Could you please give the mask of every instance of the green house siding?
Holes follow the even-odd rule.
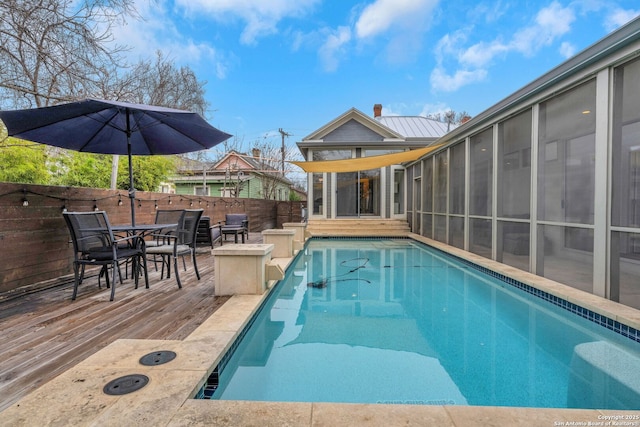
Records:
[[[246,179],[242,188],[237,197],[240,198],[264,199],[263,184],[263,177],[254,175]],[[202,181],[181,182],[175,182],[175,186],[176,194],[194,196],[195,194],[195,187],[202,187]],[[213,197],[222,197],[221,189],[224,187],[224,182],[214,181],[208,181],[207,185],[209,188],[209,195]],[[289,200],[289,186],[284,183],[277,183],[276,192],[276,199],[281,200]]]
[[[245,197],[251,198],[262,199],[262,180],[257,177],[251,177],[245,184],[243,191],[246,195]]]
[[[193,184],[175,184],[175,186],[176,194],[183,195],[193,195],[194,191],[193,190]]]
[[[197,182],[175,182],[174,185],[176,194],[181,195],[187,195],[192,196],[196,195],[195,191],[195,187],[202,187],[203,183],[201,181]],[[209,196],[216,197],[220,197],[220,188],[222,188],[222,184],[217,182],[207,182],[207,186],[209,190]]]

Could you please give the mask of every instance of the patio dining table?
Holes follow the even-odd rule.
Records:
[[[169,224],[158,224],[114,225],[110,227],[114,235],[119,237],[128,236],[138,236],[143,238],[155,232],[167,229],[167,230],[176,229],[179,224],[175,223]],[[84,229],[84,231],[95,232],[103,232],[107,233],[107,228],[93,228],[89,227]]]
[[[134,225],[128,224],[118,225],[114,225],[111,227],[114,234],[125,234],[129,236],[136,235],[144,239],[146,237],[156,232],[164,230],[168,230],[177,229],[178,223],[162,224],[152,223],[154,224],[138,224]]]
[[[151,224],[139,224],[133,225],[129,224],[115,225],[112,226],[112,230],[115,235],[136,236],[140,237],[143,241],[147,237],[161,232],[165,235],[168,230],[175,230],[179,224],[176,223],[155,223]]]

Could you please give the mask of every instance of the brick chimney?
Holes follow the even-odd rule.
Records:
[[[256,159],[260,159],[261,155],[261,150],[258,148],[253,148],[252,151],[252,156]]]
[[[374,104],[373,109],[374,114],[374,118],[379,117],[381,116],[382,110],[382,104]]]

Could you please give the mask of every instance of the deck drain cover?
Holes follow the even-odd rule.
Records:
[[[111,395],[124,395],[139,390],[148,384],[149,380],[147,376],[139,374],[131,374],[133,375],[128,375],[117,378],[109,382],[103,389],[104,393]]]
[[[176,357],[176,353],[172,351],[157,351],[148,354],[142,357],[139,361],[142,365],[148,366],[152,366],[159,365],[172,361]]]

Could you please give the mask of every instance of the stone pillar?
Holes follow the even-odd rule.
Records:
[[[273,244],[274,248],[271,255],[275,258],[293,258],[293,243],[296,232],[295,230],[287,229],[271,229],[262,231],[263,243],[268,244]]]
[[[215,291],[216,295],[254,294],[259,295],[263,294],[267,288],[268,279],[266,273],[266,266],[271,260],[271,255],[274,248],[274,244],[231,244],[213,249],[215,272]]]
[[[295,230],[295,234],[293,240],[293,246],[294,254],[303,249],[306,238],[305,239],[305,234],[307,223],[284,223],[282,227],[286,230]]]

